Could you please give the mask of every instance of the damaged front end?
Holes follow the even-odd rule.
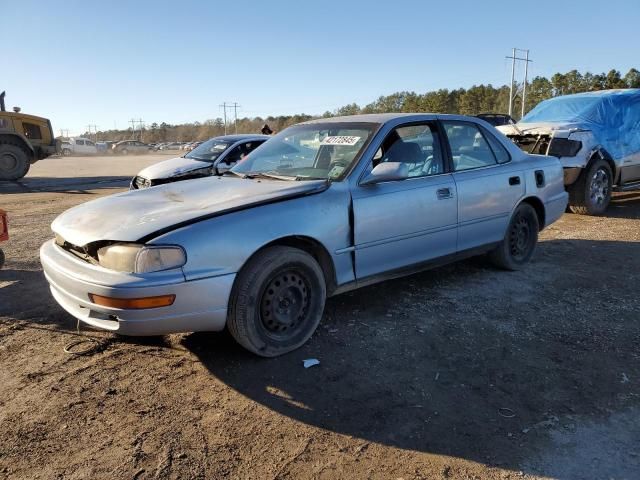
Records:
[[[567,138],[553,136],[553,134],[543,133],[533,134],[529,133],[521,134],[507,135],[520,149],[530,154],[534,154],[552,156],[559,158],[564,157],[574,157],[579,153],[582,148],[582,142],[579,140],[575,140]]]
[[[572,184],[577,178],[581,170],[588,162],[588,158],[595,145],[591,131],[578,128],[564,128],[544,126],[538,126],[532,127],[525,124],[497,127],[501,132],[517,145],[520,149],[529,154],[557,157],[563,165],[566,185]]]

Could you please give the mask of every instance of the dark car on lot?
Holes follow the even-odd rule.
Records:
[[[475,116],[489,123],[495,127],[499,126],[515,124],[516,122],[511,116],[507,114],[493,113],[482,113]]]
[[[150,148],[149,145],[139,141],[133,140],[127,140],[115,143],[112,147],[113,153],[122,155],[135,154],[139,154],[148,153]]]

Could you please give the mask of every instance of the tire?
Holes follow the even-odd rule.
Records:
[[[299,249],[282,246],[274,246],[263,250],[249,260],[237,277],[231,296],[227,322],[227,328],[236,341],[247,350],[264,357],[275,357],[292,351],[303,345],[315,331],[321,319],[326,298],[326,285],[322,269],[311,255]]]
[[[521,203],[514,212],[507,228],[503,241],[501,241],[497,248],[490,253],[490,258],[493,263],[500,268],[513,271],[519,270],[525,266],[531,259],[535,251],[538,239],[539,225],[539,221],[536,212],[532,206],[526,203]]]
[[[121,150],[121,155],[125,155],[124,156],[128,155],[128,151],[126,148]]]
[[[30,166],[30,160],[28,154],[22,148],[17,145],[8,143],[0,144],[0,180],[17,180],[22,178],[28,173]]]
[[[73,152],[69,149],[63,149],[62,154],[64,156],[70,156],[72,153]]]
[[[2,269],[5,263],[5,255],[2,249],[0,249],[0,269]]]
[[[576,214],[587,215],[602,215],[606,210],[611,199],[613,178],[611,167],[605,160],[596,160],[583,170],[575,183],[568,188],[569,196],[569,206],[571,211]]]

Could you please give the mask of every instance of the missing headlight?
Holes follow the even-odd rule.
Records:
[[[548,155],[558,157],[572,157],[576,156],[582,147],[582,142],[576,140],[572,140],[565,138],[552,138],[548,151]]]

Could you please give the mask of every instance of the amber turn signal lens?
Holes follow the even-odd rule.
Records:
[[[150,297],[136,298],[115,298],[102,296],[94,294],[89,294],[89,298],[91,302],[102,306],[120,309],[148,309],[169,306],[173,304],[175,299],[175,295],[166,295]]]

